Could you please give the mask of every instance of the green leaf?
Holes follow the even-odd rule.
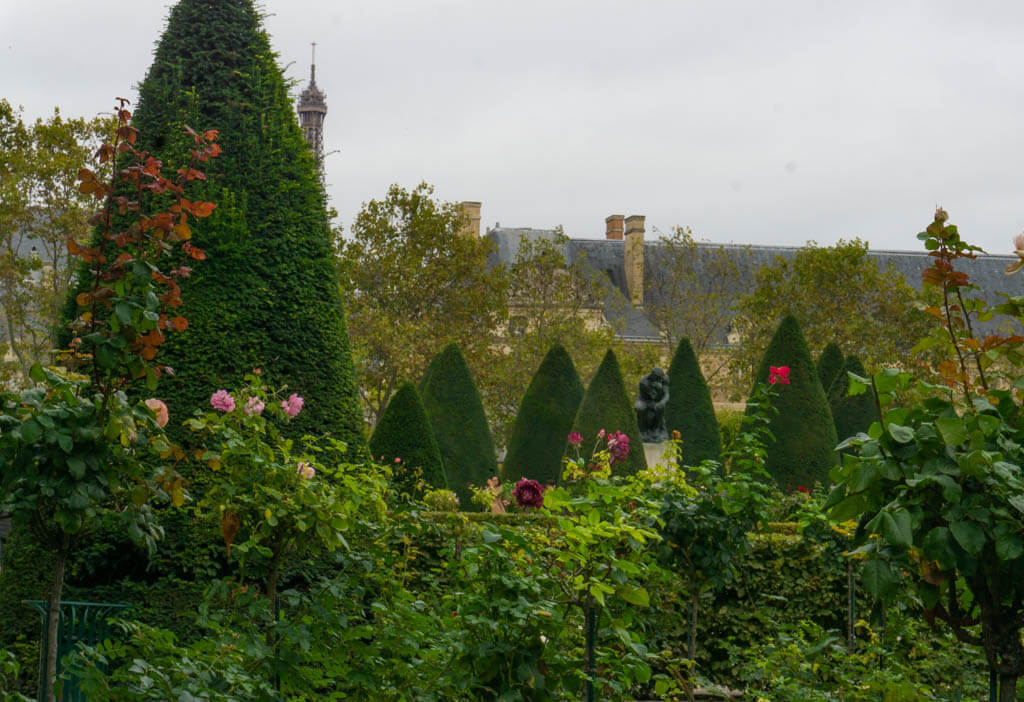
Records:
[[[944,417],[936,419],[934,423],[947,446],[957,446],[963,443],[967,438],[967,431],[962,419],[958,417]]]
[[[1016,559],[1024,554],[1024,540],[1012,531],[1008,529],[1004,530],[1000,530],[996,537],[995,544],[996,553],[998,558],[1003,561],[1008,561]]]
[[[926,559],[937,561],[943,570],[952,570],[956,568],[956,556],[951,544],[949,528],[944,527],[935,527],[927,533],[922,544]]]
[[[847,375],[849,379],[849,383],[847,392],[847,396],[855,396],[865,393],[870,384],[870,380],[855,374],[847,370]]]
[[[73,442],[70,435],[63,433],[57,433],[57,443],[65,453],[71,453],[73,449]]]
[[[96,346],[96,361],[101,368],[108,369],[114,369],[117,365],[119,355],[109,343],[104,343]]]
[[[866,504],[866,499],[863,493],[857,493],[848,497],[837,504],[831,509],[830,518],[832,521],[839,522],[860,516],[864,511]]]
[[[630,585],[621,585],[616,589],[616,593],[619,598],[631,604],[643,607],[648,607],[650,603],[649,595],[646,589],[642,587],[638,587]]]
[[[894,440],[900,443],[908,443],[914,439],[914,431],[911,427],[895,424],[889,424],[887,427],[888,432]]]
[[[43,368],[40,363],[36,362],[31,367],[29,375],[32,380],[38,383],[44,382],[46,376]]]
[[[488,528],[484,528],[481,533],[484,543],[489,544],[500,542],[502,538],[501,534],[498,532]]]
[[[1018,494],[1012,496],[1008,498],[1008,502],[1016,509],[1020,512],[1024,513],[1024,495]]]
[[[902,508],[892,511],[881,511],[881,531],[883,535],[891,544],[904,548],[910,548],[913,542],[912,523],[911,517],[908,511]]]
[[[23,441],[30,444],[33,444],[39,441],[43,434],[43,430],[39,423],[34,418],[30,418],[21,424],[21,436]]]
[[[115,314],[122,325],[129,325],[131,321],[131,308],[127,302],[122,301],[116,304],[114,310]]]
[[[86,471],[86,462],[79,456],[71,456],[65,459],[70,475],[77,480],[81,480],[84,476]]]
[[[986,541],[986,536],[984,531],[981,526],[971,521],[962,520],[964,521],[954,521],[950,523],[949,528],[955,539],[965,551],[972,556],[976,556],[981,553]]]
[[[862,582],[869,593],[880,598],[884,598],[896,587],[900,579],[887,562],[876,558],[870,560],[865,564],[862,575]]]

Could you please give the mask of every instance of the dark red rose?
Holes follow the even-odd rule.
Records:
[[[538,481],[531,479],[522,478],[516,484],[513,494],[518,506],[523,507],[530,507],[537,508],[543,506],[543,495],[544,489]]]

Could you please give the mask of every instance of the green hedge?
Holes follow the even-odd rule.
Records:
[[[798,322],[792,315],[787,315],[781,321],[765,353],[755,376],[755,383],[769,383],[769,366],[789,366],[789,384],[776,383],[773,403],[778,412],[769,425],[776,441],[768,447],[765,467],[781,488],[795,489],[799,486],[810,487],[819,482],[828,486],[828,473],[836,461],[835,447],[837,443],[835,426],[828,400],[822,387]],[[748,407],[748,413],[754,410]]]
[[[479,392],[463,355],[457,344],[452,343],[447,346],[431,361],[420,384],[420,391],[426,413],[434,432],[441,455],[449,488],[458,495],[462,509],[476,511],[467,483],[482,487],[490,476],[497,474],[497,465],[494,445]]]
[[[689,340],[683,337],[679,342],[668,371],[669,383],[669,400],[665,410],[666,429],[670,432],[679,430],[682,440],[681,452],[683,465],[696,465],[705,459],[718,460],[722,451],[721,433],[714,410],[709,390]]]
[[[565,452],[566,441],[584,394],[584,389],[571,358],[562,345],[555,343],[547,353],[531,381],[519,407],[501,474],[503,481],[515,482],[524,477],[535,479],[543,484],[556,483],[561,475],[561,460]]]
[[[448,488],[440,450],[419,394],[413,384],[405,382],[392,397],[376,426],[369,443],[373,458],[393,465],[397,459],[401,459],[401,464],[395,466],[394,480],[399,483],[409,483],[406,488],[411,487],[412,480],[408,471],[419,471],[426,484],[434,488]]]
[[[833,384],[843,373],[845,361],[841,348],[834,342],[830,342],[822,352],[817,361],[817,369],[819,380],[827,396]]]
[[[878,414],[872,395],[867,392],[848,397],[848,371],[864,378],[867,374],[859,358],[855,355],[849,355],[846,360],[843,372],[831,389],[830,398],[838,439],[841,441],[860,432],[866,432],[872,423],[878,420]]]
[[[573,429],[583,437],[582,451],[587,452],[591,451],[599,431],[603,429],[608,432],[620,431],[629,437],[629,452],[625,460],[613,467],[613,473],[619,475],[632,475],[646,468],[646,462],[635,410],[626,390],[619,364],[613,350],[608,350],[589,385],[581,402],[573,423]]]

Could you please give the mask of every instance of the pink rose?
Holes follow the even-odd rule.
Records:
[[[213,394],[210,399],[210,404],[216,409],[225,413],[233,411],[235,408],[235,402],[233,398],[226,390],[220,389]]]
[[[247,401],[243,411],[246,415],[251,416],[255,415],[259,416],[265,408],[265,403],[257,397],[250,397]]]
[[[1014,240],[1015,250],[1018,252],[1024,252],[1024,231],[1016,236]]]
[[[581,445],[583,441],[583,439],[579,432],[574,431],[569,434],[567,439],[569,444],[577,447]]]
[[[614,435],[609,435],[608,444],[611,465],[624,461],[628,455],[629,451],[629,437],[620,431],[616,431]]]
[[[777,367],[769,366],[769,384],[774,384],[778,383],[783,384],[790,384],[789,376],[790,368],[785,366]]]
[[[143,403],[155,413],[158,426],[162,428],[166,426],[169,420],[169,412],[165,403],[159,399],[153,398],[148,399]]]
[[[305,461],[300,461],[297,466],[297,473],[304,479],[310,479],[314,477],[316,472],[310,463]]]
[[[288,399],[282,402],[282,407],[286,413],[290,418],[294,418],[301,410],[304,404],[304,399],[293,392],[288,398]]]

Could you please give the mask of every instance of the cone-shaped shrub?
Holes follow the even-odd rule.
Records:
[[[584,389],[571,358],[562,345],[556,342],[547,353],[530,383],[521,403],[509,442],[508,451],[502,469],[502,480],[515,482],[524,477],[536,479],[543,484],[558,482],[561,474],[561,461],[565,451],[566,441],[584,393]]]
[[[390,400],[375,429],[369,443],[373,458],[394,466],[394,482],[404,489],[411,489],[417,470],[427,485],[434,488],[447,488],[442,459],[438,445],[418,391],[412,383],[404,383]]]
[[[679,431],[682,441],[681,452],[683,465],[696,465],[706,459],[719,460],[721,451],[721,435],[708,387],[688,338],[682,338],[679,343],[669,367],[669,400],[665,410],[666,429],[670,432]]]
[[[859,358],[855,355],[851,355],[846,358],[844,371],[831,388],[830,400],[839,442],[860,432],[866,432],[872,423],[878,419],[877,410],[871,395],[867,392],[852,396],[847,396],[848,386],[848,372],[864,377],[866,372]]]
[[[191,276],[181,284],[189,329],[169,335],[160,356],[176,373],[161,380],[159,392],[175,416],[183,418],[205,405],[213,390],[239,387],[243,374],[259,366],[273,385],[284,385],[305,398],[305,408],[288,427],[291,435],[331,433],[353,445],[366,445],[333,255],[328,215],[314,156],[302,136],[284,78],[252,0],[182,0],[173,7],[150,68],[139,88],[139,100],[133,123],[140,130],[138,148],[152,152],[171,170],[184,166],[193,140],[182,132],[186,124],[196,130],[217,129],[223,154],[204,165],[207,179],[189,183],[188,197],[218,204],[212,216],[196,225],[191,243],[207,252],[207,260],[195,263]],[[167,428],[182,439],[179,419]]]
[[[425,410],[439,447],[449,488],[458,494],[462,510],[480,509],[472,505],[472,494],[467,487],[467,482],[480,487],[497,471],[494,445],[479,392],[459,346],[453,343],[445,347],[430,363],[421,382],[420,392]]]
[[[612,473],[619,475],[632,475],[646,468],[643,444],[633,403],[627,393],[618,361],[613,351],[608,350],[585,393],[571,428],[583,437],[582,451],[590,452],[601,428],[609,432],[619,431],[629,436],[629,451],[625,460],[613,466]]]
[[[829,404],[798,322],[791,314],[782,319],[766,351],[755,376],[755,383],[769,383],[769,366],[785,366],[789,368],[789,384],[776,383],[774,404],[778,412],[769,427],[777,440],[767,448],[766,468],[780,487],[794,489],[800,486],[810,487],[817,481],[827,485],[829,471],[836,461],[836,432]]]
[[[835,342],[829,342],[819,357],[817,364],[817,370],[819,379],[823,388],[828,396],[835,380],[844,374],[845,359],[841,349]]]

